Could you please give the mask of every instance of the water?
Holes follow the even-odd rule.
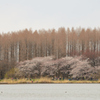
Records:
[[[100,100],[100,84],[18,84],[16,85],[0,85],[0,100]]]

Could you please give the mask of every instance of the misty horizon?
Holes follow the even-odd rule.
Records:
[[[15,1],[11,0],[2,0],[0,4],[0,33],[4,33],[17,31],[27,29],[25,28],[30,29],[30,27],[33,31],[38,30],[44,29],[46,30],[50,29],[54,29],[58,30],[59,27],[63,27],[68,28],[69,26],[70,30],[72,27],[76,28],[81,27],[86,29],[89,28],[93,29],[95,28],[99,28],[100,26],[100,8],[99,3],[100,5],[100,0],[80,0],[58,0],[37,0],[19,0]]]

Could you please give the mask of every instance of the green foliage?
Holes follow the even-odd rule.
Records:
[[[19,70],[17,68],[13,68],[11,69],[5,74],[5,78],[16,78],[16,72]]]

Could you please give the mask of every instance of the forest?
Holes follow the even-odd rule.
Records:
[[[82,28],[78,28],[74,29],[75,28],[69,29],[70,28],[64,29],[66,28],[62,27],[57,30],[53,29],[46,30],[42,29],[43,30],[37,30],[33,31],[30,29],[21,30],[16,32],[12,32],[4,33],[0,34],[0,79],[5,78],[6,75],[7,77],[7,73],[9,73],[11,74],[16,65],[20,63],[21,62],[31,60],[34,58],[41,57],[48,57],[52,56],[57,60],[66,57],[77,57],[81,56],[86,59],[87,58],[91,67],[100,66],[100,29],[89,29],[91,28],[86,29]],[[11,75],[10,77],[12,77]]]

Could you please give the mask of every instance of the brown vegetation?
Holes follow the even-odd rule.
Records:
[[[95,67],[95,66],[99,67],[100,65],[100,57],[99,59],[100,53],[100,29],[83,29],[79,28],[75,30],[73,27],[70,31],[69,27],[67,30],[64,28],[59,28],[57,31],[54,29],[46,31],[47,30],[41,30],[32,32],[32,30],[28,30],[26,29],[22,31],[7,33],[6,34],[4,33],[0,35],[0,78],[4,78],[5,74],[10,72],[13,67],[14,67],[16,63],[27,60],[30,60],[36,57],[42,57],[53,56],[56,58],[54,59],[60,59],[59,63],[62,57],[69,56],[73,56],[71,57],[78,56],[83,56],[85,60],[85,58],[87,58],[91,68],[92,68],[91,66]],[[40,70],[35,72],[39,76],[41,71],[41,67]],[[57,68],[53,67],[56,65],[53,65],[52,70]],[[48,65],[46,65],[47,62],[44,65],[44,67]],[[57,61],[54,61],[56,64],[57,62]],[[54,73],[53,71],[52,76]],[[58,64],[58,65],[61,64],[61,63]],[[42,76],[44,74],[43,72]],[[48,63],[50,63],[49,61]],[[38,64],[40,64],[39,62]],[[58,68],[59,70],[59,67]],[[27,77],[27,74],[26,75]]]

